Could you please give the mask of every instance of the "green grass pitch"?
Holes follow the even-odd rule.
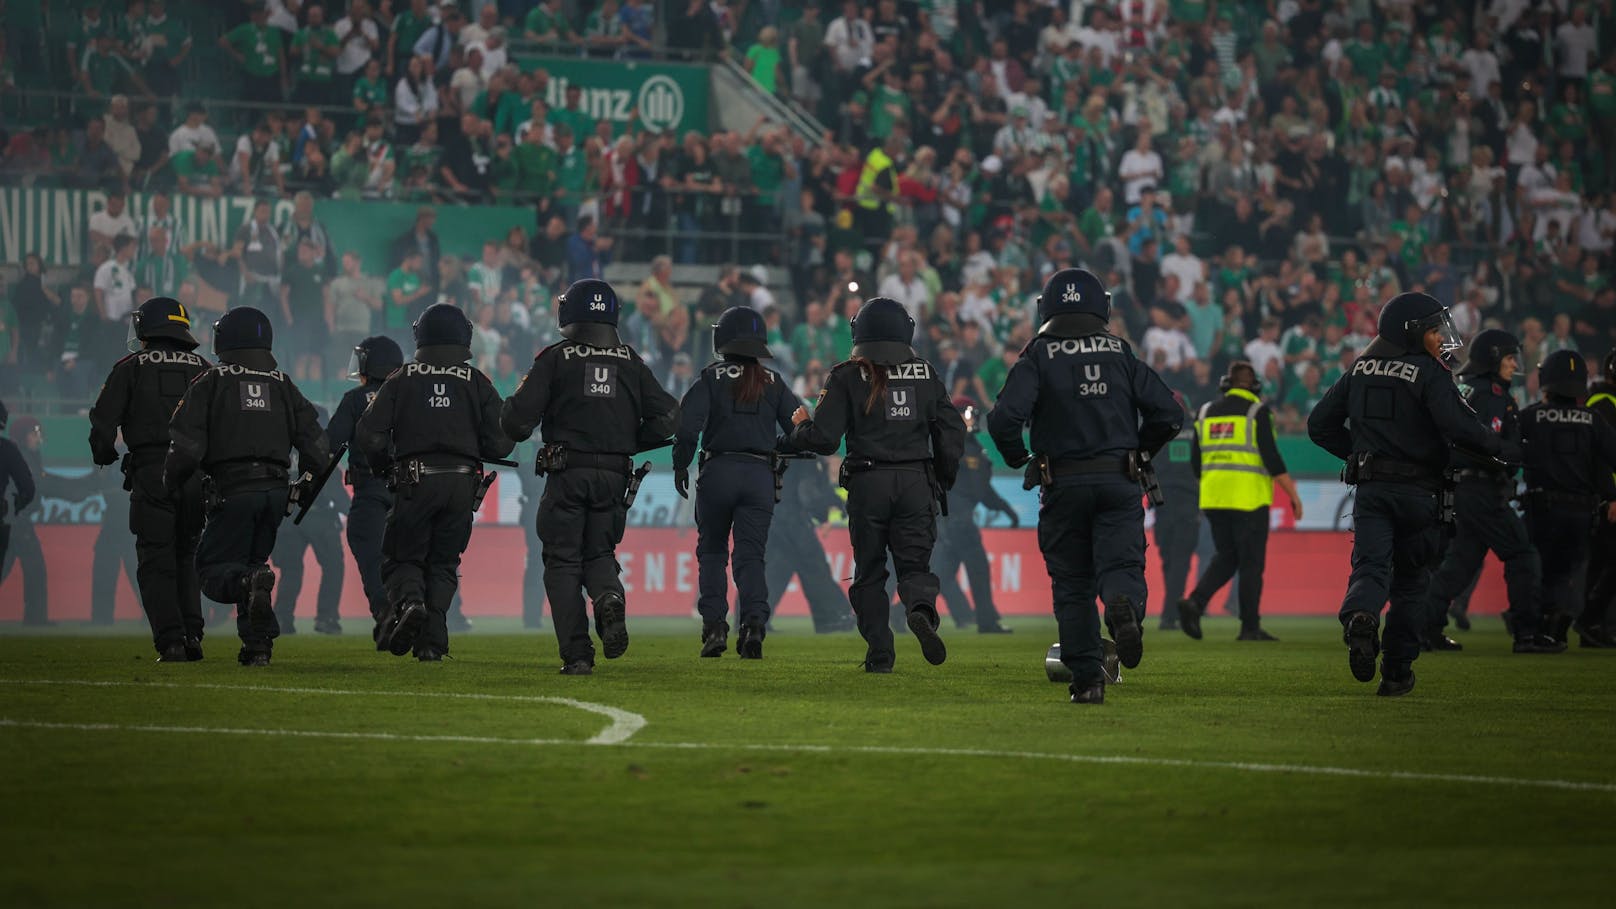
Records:
[[[631,650],[589,678],[558,677],[553,636],[489,620],[454,641],[453,659],[435,666],[375,653],[355,621],[345,637],[283,637],[269,670],[236,667],[234,638],[213,632],[203,664],[160,666],[135,625],[114,633],[0,636],[0,906],[1033,906],[1609,905],[1616,843],[1616,653],[1573,649],[1562,656],[1511,656],[1497,619],[1480,620],[1463,653],[1425,655],[1411,696],[1389,701],[1350,679],[1337,625],[1328,619],[1272,620],[1282,644],[1236,644],[1232,619],[1208,619],[1205,642],[1149,630],[1144,661],[1096,707],[1074,707],[1041,670],[1054,622],[1021,619],[1012,637],[948,634],[948,664],[930,668],[904,637],[893,676],[864,675],[856,635],[811,636],[802,620],[785,620],[760,663],[699,659],[696,622],[630,619]],[[571,699],[638,715],[614,717],[550,699]]]

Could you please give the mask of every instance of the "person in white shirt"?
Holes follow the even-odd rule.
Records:
[[[1516,119],[1508,126],[1505,142],[1507,163],[1522,167],[1533,162],[1536,158],[1539,142],[1533,127],[1534,110],[1532,101],[1523,101]]]
[[[1165,173],[1161,157],[1152,148],[1150,131],[1141,125],[1135,147],[1124,154],[1118,168],[1117,176],[1125,181],[1125,201],[1130,205],[1138,204],[1141,191],[1145,185],[1158,186]]]
[[[119,235],[113,241],[112,248],[113,254],[96,269],[93,282],[97,304],[105,320],[116,322],[125,318],[134,308],[135,279],[130,267],[136,247],[135,238],[131,235]]]
[[[1586,207],[1579,221],[1578,242],[1583,249],[1598,254],[1604,254],[1616,247],[1616,193],[1607,194],[1605,209],[1596,209],[1591,205]]]
[[[1555,31],[1555,49],[1558,62],[1557,72],[1562,77],[1581,81],[1587,77],[1589,62],[1597,51],[1598,39],[1594,28],[1587,20],[1585,7],[1578,5],[1572,9],[1570,20],[1562,23]]]
[[[1183,325],[1188,319],[1187,312],[1178,303],[1159,303],[1150,310],[1152,326],[1145,331],[1142,341],[1144,352],[1144,362],[1155,368],[1175,373],[1197,359],[1197,352]]]
[[[218,138],[214,130],[206,123],[207,113],[199,103],[193,102],[187,107],[184,121],[171,132],[168,141],[169,154],[172,156],[184,151],[191,151],[204,144],[217,149],[220,145]]]
[[[380,47],[379,34],[375,22],[369,18],[370,10],[367,0],[353,0],[348,16],[337,22],[333,28],[340,45],[340,51],[336,59],[335,68],[338,74],[347,77],[353,77],[362,70],[373,54]]]
[[[110,248],[116,238],[120,236],[137,237],[136,223],[127,210],[125,197],[120,191],[108,194],[106,206],[91,215],[88,224],[92,245]]]
[[[509,61],[508,51],[505,41],[505,33],[503,28],[495,28],[486,41],[473,44],[467,47],[468,52],[474,48],[482,53],[482,61],[479,72],[485,80],[508,65]]]
[[[860,4],[851,0],[846,0],[842,5],[843,15],[832,21],[825,31],[824,44],[831,54],[831,59],[836,69],[846,74],[870,59],[874,48],[874,35],[868,23],[862,16]]]
[[[1498,59],[1490,48],[1491,38],[1485,31],[1476,36],[1474,45],[1461,56],[1460,63],[1470,77],[1470,91],[1472,98],[1486,98],[1489,84],[1500,81],[1501,75]]]
[[[1269,380],[1278,376],[1283,363],[1283,352],[1278,342],[1282,323],[1277,318],[1269,317],[1262,322],[1259,331],[1259,337],[1248,342],[1244,348],[1245,358],[1252,363],[1259,376]]]
[[[296,32],[299,26],[295,8],[301,4],[293,3],[293,8],[289,9],[286,0],[267,0],[264,4],[268,11],[267,24],[290,34]]]
[[[901,304],[918,325],[924,323],[925,313],[931,302],[931,290],[918,275],[919,268],[918,253],[908,250],[899,257],[898,270],[882,281],[878,289],[878,295],[890,298]]]
[[[449,89],[455,92],[460,102],[461,111],[471,109],[476,97],[486,90],[488,81],[492,74],[485,75],[482,63],[482,48],[475,46],[467,50],[465,65],[454,71],[449,83]]]
[[[413,142],[421,124],[435,118],[438,110],[438,99],[435,87],[428,71],[429,64],[424,56],[414,56],[408,62],[406,72],[398,81],[394,90],[394,122],[401,135]]]
[[[123,95],[114,95],[109,99],[107,114],[103,119],[105,129],[103,139],[118,157],[123,173],[127,176],[141,156],[141,143],[137,132],[129,118],[128,99]]]
[[[1179,302],[1184,302],[1194,298],[1196,287],[1206,282],[1206,267],[1204,261],[1192,253],[1189,236],[1180,234],[1174,238],[1174,251],[1163,257],[1160,268],[1163,276],[1172,275],[1178,278],[1178,292],[1175,299]]]
[[[484,4],[478,12],[477,21],[463,27],[458,37],[458,42],[463,46],[468,47],[472,44],[481,44],[485,42],[491,32],[498,27],[499,14],[498,3],[489,2]]]

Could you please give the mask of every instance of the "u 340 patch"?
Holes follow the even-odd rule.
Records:
[[[271,390],[270,384],[262,381],[244,380],[238,384],[241,411],[253,413],[273,413]]]

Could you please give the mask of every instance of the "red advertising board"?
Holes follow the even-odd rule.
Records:
[[[1333,532],[1278,532],[1270,537],[1263,603],[1264,614],[1326,615],[1335,613],[1345,588],[1351,542],[1350,534]],[[689,616],[695,604],[697,577],[694,529],[629,529],[619,553],[632,614]],[[526,550],[522,534],[530,531],[513,526],[478,526],[462,565],[462,590],[468,615],[511,616],[520,614],[520,585]],[[985,544],[993,562],[996,603],[1005,614],[1048,615],[1051,589],[1032,530],[984,530]],[[85,620],[89,615],[92,546],[98,527],[85,525],[44,525],[38,529],[48,566],[50,616],[60,620]],[[1498,564],[1491,559],[1471,605],[1475,612],[1496,613],[1506,605]],[[845,579],[852,573],[846,530],[826,527],[821,532],[835,577]],[[18,621],[22,612],[22,581],[16,567],[0,586],[0,621]],[[347,564],[341,613],[358,618],[369,615],[351,559]],[[298,613],[311,616],[319,569],[310,554]],[[117,618],[138,619],[141,614],[126,581],[120,579]],[[1153,549],[1147,553],[1152,614],[1160,609],[1160,569]],[[804,603],[794,583],[781,604],[782,615],[807,615]]]

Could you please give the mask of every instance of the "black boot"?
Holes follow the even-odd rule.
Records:
[[[1565,643],[1541,634],[1517,637],[1512,648],[1512,653],[1523,654],[1550,654],[1563,652],[1568,648]]]
[[[1606,628],[1600,625],[1577,623],[1573,626],[1578,633],[1580,647],[1585,648],[1602,649],[1616,647],[1616,642]]]
[[[596,630],[601,640],[603,653],[607,659],[617,659],[625,653],[629,645],[629,638],[626,626],[626,604],[622,595],[615,592],[607,592],[594,601],[594,607]]]
[[[1142,632],[1130,598],[1120,595],[1112,602],[1106,603],[1104,617],[1116,643],[1118,656],[1122,666],[1131,669],[1138,666],[1142,658]]]
[[[1120,664],[1115,643],[1108,639],[1102,639],[1103,654],[1102,659],[1102,665],[1103,681],[1107,684],[1117,684],[1121,682]]]
[[[203,660],[204,656],[200,637],[187,637],[184,642],[188,660],[194,662]]]
[[[1378,622],[1370,613],[1360,611],[1352,614],[1345,625],[1343,639],[1349,649],[1349,667],[1355,680],[1366,683],[1372,681],[1375,675],[1375,661],[1380,649]]]
[[[378,638],[378,646],[397,656],[403,656],[410,653],[417,637],[426,620],[427,612],[424,602],[417,600],[408,600],[401,604]]]
[[[170,644],[161,649],[157,661],[161,663],[182,663],[191,661],[185,642],[181,640]]]
[[[1105,683],[1102,679],[1081,687],[1074,683],[1069,686],[1070,702],[1074,704],[1087,705],[1104,705]]]
[[[1382,697],[1400,697],[1412,691],[1415,684],[1415,676],[1410,665],[1394,664],[1389,659],[1382,663],[1382,680],[1376,694]]]
[[[1187,636],[1194,640],[1201,640],[1203,636],[1201,621],[1204,611],[1192,598],[1185,598],[1178,601],[1177,608],[1178,619],[1177,626],[1182,629]]]
[[[907,612],[907,625],[920,645],[923,657],[932,665],[940,665],[946,661],[946,648],[942,639],[937,632],[938,621],[934,614],[923,608],[918,607]]]
[[[754,660],[761,660],[763,656],[762,644],[765,633],[764,623],[755,621],[742,622],[737,645],[737,652],[741,659]]]
[[[700,652],[701,658],[714,658],[718,657],[727,650],[727,638],[730,629],[726,621],[704,623],[702,633],[702,646]]]
[[[565,663],[558,674],[574,676],[587,676],[592,674],[593,665],[589,662],[581,660]]]
[[[1454,652],[1463,650],[1463,645],[1439,630],[1429,632],[1427,639],[1428,646],[1422,646],[1422,650]]]

